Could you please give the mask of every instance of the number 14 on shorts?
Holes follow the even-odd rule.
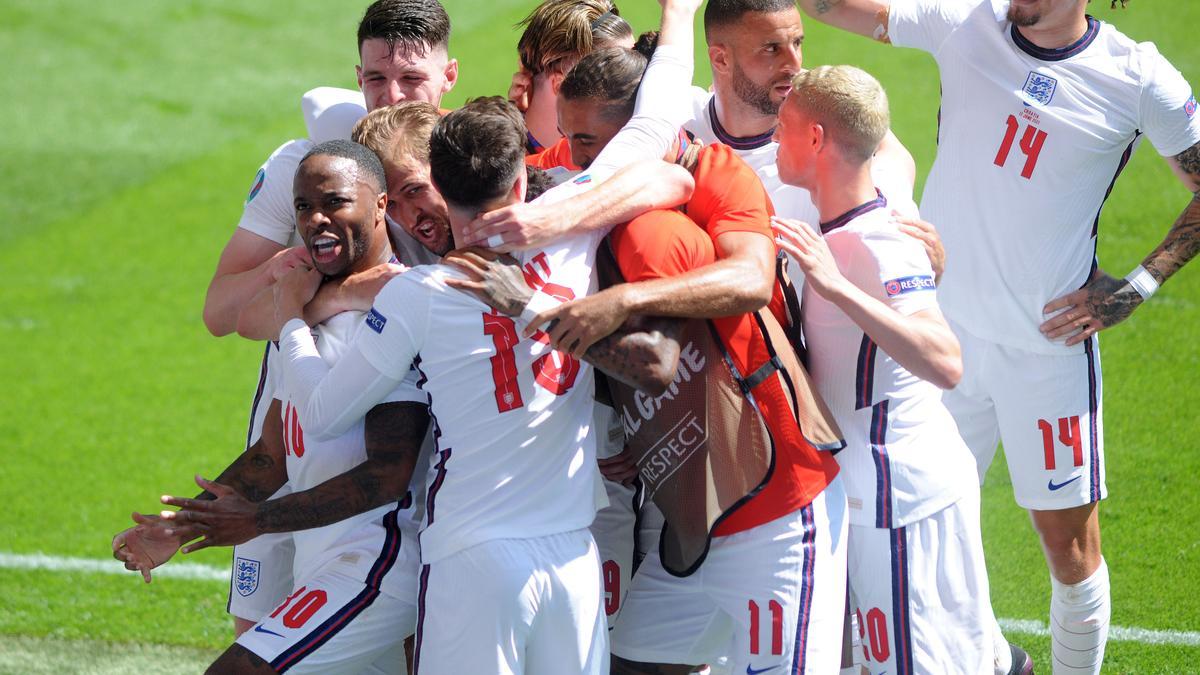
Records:
[[[1056,441],[1072,450],[1073,466],[1078,467],[1083,465],[1082,437],[1080,431],[1080,419],[1079,415],[1057,418],[1057,440],[1055,435],[1056,427],[1049,420],[1039,419],[1036,424],[1042,435],[1044,450],[1045,468],[1049,471],[1056,470]]]

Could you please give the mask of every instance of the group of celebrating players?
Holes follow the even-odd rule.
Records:
[[[852,66],[801,67],[802,19],[793,0],[709,0],[702,16],[714,86],[693,88],[693,24],[700,0],[663,0],[660,30],[637,37],[609,0],[545,0],[525,19],[509,96],[474,99],[453,112],[437,108],[459,75],[449,51],[450,19],[437,0],[376,0],[358,24],[360,92],[318,87],[302,100],[310,137],[286,142],[261,166],[209,287],[203,317],[211,332],[267,341],[244,451],[195,498],[162,497],[178,510],[143,516],[113,539],[114,556],[146,577],[177,552],[234,544],[229,607],[238,636],[209,672],[620,673],[1032,673],[1031,659],[1002,636],[992,611],[979,524],[979,484],[1002,439],[1017,502],[1030,511],[1050,568],[1053,672],[1099,673],[1110,619],[1108,571],[1101,556],[1097,504],[1105,495],[1097,332],[1122,320],[1200,250],[1200,121],[1189,85],[1150,43],[1137,43],[1085,13],[1087,0],[799,0],[808,15],[867,37],[931,52],[942,73],[937,155],[917,216],[913,159],[890,129],[887,95],[872,75]],[[1144,133],[1195,195],[1160,245],[1124,279],[1107,276],[1095,262],[1096,229],[1104,199]]]

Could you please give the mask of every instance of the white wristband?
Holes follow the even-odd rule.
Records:
[[[1139,265],[1124,278],[1144,300],[1148,299],[1155,293],[1159,286],[1159,283],[1143,266]]]
[[[540,291],[535,291],[527,304],[523,309],[519,317],[522,322],[527,325],[540,313],[561,304],[560,300]],[[539,325],[538,329],[545,329]]]

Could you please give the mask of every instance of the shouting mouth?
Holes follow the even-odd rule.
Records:
[[[328,233],[322,233],[313,238],[310,242],[310,249],[313,260],[317,263],[330,263],[336,260],[342,252],[342,245],[339,239]]]

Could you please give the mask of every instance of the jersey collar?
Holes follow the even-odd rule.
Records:
[[[877,187],[876,190],[877,198],[873,200],[855,207],[843,214],[829,221],[820,223],[820,229],[822,234],[826,234],[845,225],[855,218],[878,208],[884,208],[887,204],[887,200]]]
[[[1044,61],[1060,61],[1076,55],[1085,50],[1095,39],[1099,33],[1101,22],[1087,14],[1087,29],[1082,37],[1073,43],[1064,47],[1055,49],[1048,49],[1037,46],[1022,35],[1015,24],[1010,25],[1010,33],[1012,38],[1017,47],[1034,58]]]
[[[736,150],[751,150],[760,148],[770,143],[774,133],[774,128],[760,135],[747,137],[737,137],[730,134],[720,125],[715,106],[715,94],[710,99],[708,106],[708,112],[711,123],[711,127],[718,141]]]

